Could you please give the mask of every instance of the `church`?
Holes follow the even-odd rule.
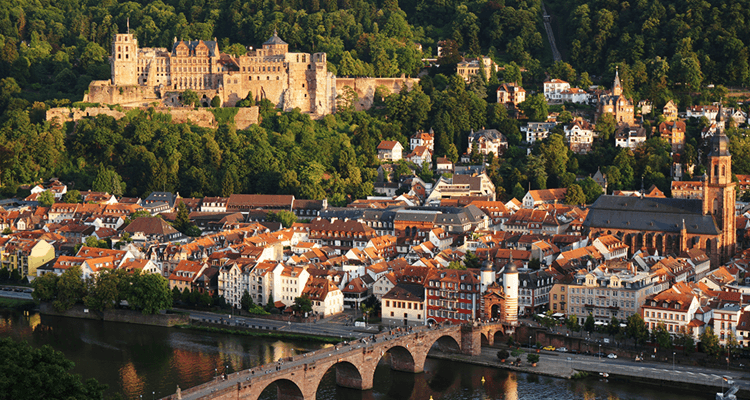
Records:
[[[609,113],[613,115],[617,125],[624,123],[631,125],[635,124],[634,114],[635,108],[632,99],[628,99],[623,93],[623,90],[619,76],[619,68],[616,73],[611,94],[601,96],[598,103],[598,118],[605,113]]]
[[[721,129],[713,136],[710,148],[708,168],[702,182],[703,199],[660,198],[648,197],[629,197],[606,195],[601,196],[591,207],[584,224],[591,239],[608,233],[617,236],[629,246],[631,255],[642,247],[656,248],[660,255],[679,255],[689,249],[698,248],[704,251],[710,259],[713,268],[726,262],[736,253],[735,203],[735,184],[732,180],[731,163],[731,155],[729,151],[729,139]],[[718,119],[723,119],[723,114],[719,113]]]

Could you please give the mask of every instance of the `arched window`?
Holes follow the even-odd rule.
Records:
[[[714,165],[714,176],[718,177],[719,173],[719,167],[718,165]]]

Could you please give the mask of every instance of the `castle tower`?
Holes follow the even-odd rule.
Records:
[[[709,178],[703,182],[703,215],[713,215],[716,224],[721,232],[718,242],[714,244],[710,242],[706,245],[706,251],[715,263],[724,262],[735,253],[736,246],[735,213],[735,184],[732,180],[731,163],[731,155],[729,151],[729,140],[721,127],[723,122],[723,107],[720,107],[717,117],[718,129],[711,141],[707,174]]]
[[[503,282],[505,297],[505,309],[504,311],[505,321],[513,325],[517,324],[518,314],[518,289],[519,283],[518,272],[512,258],[512,249],[510,260],[504,269]]]
[[[113,40],[110,60],[111,68],[112,84],[119,86],[133,86],[138,84],[137,58],[138,48],[137,40],[133,34],[127,33],[125,34],[115,34]]]
[[[495,273],[490,260],[487,260],[483,265],[481,269],[480,275],[481,283],[481,290],[483,294],[486,291],[488,286],[492,285],[495,281]]]
[[[613,97],[614,96],[618,96],[622,94],[622,88],[619,76],[619,67],[616,67],[616,75],[614,81],[612,92]]]

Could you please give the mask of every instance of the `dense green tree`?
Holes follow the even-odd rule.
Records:
[[[586,204],[586,197],[580,185],[576,184],[571,184],[573,185],[568,186],[565,198],[565,203],[572,205],[581,205]]]
[[[671,335],[667,329],[665,324],[663,322],[659,322],[654,330],[653,328],[652,334],[655,338],[656,342],[660,348],[668,349],[672,347],[672,339]]]
[[[642,343],[648,338],[648,329],[644,321],[639,313],[631,314],[627,319],[627,328],[626,328],[628,337],[633,338],[635,342],[637,346],[639,342]]]
[[[587,332],[591,332],[594,331],[595,327],[595,321],[591,313],[589,313],[586,319],[584,324],[584,328]]]
[[[716,357],[720,354],[721,349],[718,336],[713,331],[712,327],[708,326],[704,331],[704,332],[700,334],[699,339],[702,348],[704,352],[708,355],[712,357]]]
[[[61,201],[64,203],[81,203],[82,201],[82,197],[79,191],[77,190],[69,190],[62,196]]]
[[[180,98],[181,103],[185,106],[200,106],[199,101],[200,101],[198,93],[195,92],[189,89],[187,89],[181,93]]]
[[[546,100],[543,93],[538,93],[527,97],[525,101],[519,104],[518,106],[528,118],[531,121],[547,121],[548,109]]]
[[[69,309],[75,304],[82,301],[86,294],[84,282],[82,278],[83,273],[80,266],[74,266],[67,269],[60,277],[57,283],[58,293],[57,291],[56,299],[53,303],[53,307],[59,312],[63,312]]]
[[[276,212],[268,212],[266,220],[276,222],[280,222],[284,228],[288,228],[292,226],[297,220],[297,216],[293,213],[289,211],[284,210]]]
[[[211,107],[212,107],[216,108],[221,106],[221,100],[219,96],[217,95],[218,96],[214,96],[211,101]]]
[[[104,165],[100,165],[96,176],[92,184],[92,190],[100,192],[106,192],[115,196],[122,196],[125,190],[126,186],[117,172],[104,167]]]
[[[252,297],[247,290],[245,290],[240,300],[240,305],[242,310],[249,311],[254,307],[254,302],[252,298]]]
[[[131,307],[136,310],[140,310],[143,314],[155,314],[164,309],[170,309],[172,306],[172,294],[169,289],[169,284],[166,278],[157,273],[135,273],[131,278],[133,284],[127,296],[127,300]]]
[[[295,312],[299,314],[303,314],[308,313],[312,311],[312,302],[310,298],[306,295],[301,295],[303,296],[295,297],[294,302],[292,308]]]
[[[71,372],[75,364],[66,359],[62,353],[54,350],[49,346],[34,348],[25,342],[17,342],[10,338],[2,338],[0,342],[0,356],[3,360],[3,366],[0,370],[0,392],[3,398],[23,400],[63,398],[86,400],[99,400],[104,398],[104,393],[107,387],[92,379],[82,382],[81,377]]]
[[[55,202],[54,199],[54,194],[49,190],[45,190],[45,191],[40,193],[37,197],[37,201],[41,207],[50,207]]]
[[[32,286],[34,289],[32,296],[35,301],[50,302],[54,300],[58,292],[57,285],[60,277],[56,274],[52,273],[47,273],[38,277],[32,281]]]

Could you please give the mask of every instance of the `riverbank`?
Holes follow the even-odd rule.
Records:
[[[269,339],[282,339],[300,341],[307,341],[332,344],[336,344],[341,342],[342,338],[338,336],[334,337],[330,336],[302,334],[298,333],[275,331],[266,331],[241,327],[227,328],[220,325],[199,322],[197,323],[194,322],[186,325],[177,325],[176,328],[182,329],[195,330],[214,333],[230,334]],[[354,338],[343,338],[343,340],[354,340]]]
[[[481,356],[472,356],[432,351],[428,357],[537,375],[566,379],[575,379],[575,375],[579,372],[584,372],[595,378],[606,372],[609,380],[619,380],[631,383],[641,383],[656,386],[689,389],[707,393],[714,393],[728,388],[722,377],[726,371],[697,368],[679,367],[668,368],[664,365],[654,364],[634,363],[604,359],[600,360],[596,358],[580,356],[572,357],[566,353],[554,354],[541,354],[542,358],[535,367],[524,360],[519,366],[501,362],[496,357],[497,348],[483,348]],[[750,376],[734,372],[730,375],[734,381],[735,385],[739,386],[738,398],[750,399]],[[526,355],[521,355],[523,361]]]
[[[96,311],[86,308],[82,305],[76,305],[64,312],[58,312],[48,303],[40,303],[39,308],[40,314],[94,320],[101,320],[111,322],[120,322],[134,324],[168,327],[189,324],[189,314],[163,314],[145,315],[140,312],[129,310],[116,309],[103,311]]]
[[[34,310],[38,305],[32,300],[21,299],[4,297],[0,297],[0,310],[17,311],[30,311]]]

